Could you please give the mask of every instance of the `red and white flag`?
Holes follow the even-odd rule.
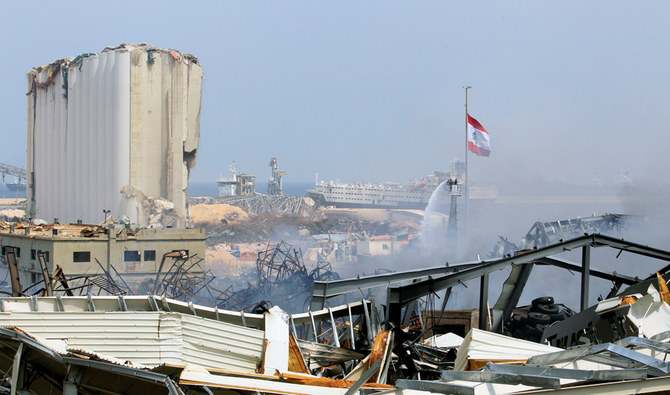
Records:
[[[468,114],[467,116],[468,124],[468,149],[479,156],[483,156],[488,157],[490,153],[490,145],[488,132],[485,129],[479,122]]]

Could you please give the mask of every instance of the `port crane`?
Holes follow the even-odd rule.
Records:
[[[268,195],[283,195],[282,186],[282,177],[286,176],[287,172],[282,170],[278,170],[278,166],[276,157],[272,157],[269,165],[272,170],[271,176],[268,182]]]
[[[0,163],[0,173],[2,176],[2,181],[7,185],[13,185],[17,187],[21,186],[26,184],[24,183],[21,182],[27,180],[27,174],[26,170],[21,167]],[[9,184],[5,183],[5,177],[8,175],[15,177],[17,183]]]

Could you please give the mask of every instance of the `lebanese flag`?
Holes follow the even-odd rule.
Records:
[[[468,126],[468,149],[479,156],[483,156],[488,157],[490,153],[490,145],[488,132],[485,129],[479,122],[468,114],[467,116]]]

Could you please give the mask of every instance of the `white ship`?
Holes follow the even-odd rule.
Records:
[[[436,172],[419,180],[413,181],[407,184],[389,183],[376,184],[362,183],[345,184],[333,182],[316,182],[315,188],[306,192],[318,205],[348,208],[369,208],[424,209],[428,203],[433,192],[441,182],[449,178],[449,173]]]

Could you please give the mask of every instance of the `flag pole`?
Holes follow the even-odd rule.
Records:
[[[469,184],[468,171],[468,90],[471,89],[471,86],[464,86],[465,92],[465,179],[463,183],[464,193],[464,220],[463,222],[464,232],[467,236],[468,205],[469,201],[469,195],[468,188]]]

